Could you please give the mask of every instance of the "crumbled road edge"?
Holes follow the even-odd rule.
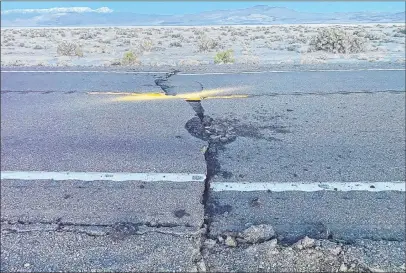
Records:
[[[241,272],[405,272],[405,242],[377,241],[361,240],[351,244],[347,244],[339,243],[327,240],[317,240],[306,237],[289,246],[279,245],[276,238],[270,239],[260,243],[251,244],[246,242],[240,237],[236,237],[228,235],[224,235],[214,239],[208,239],[204,242],[203,253],[204,260],[206,261],[207,272],[233,272],[237,271]]]

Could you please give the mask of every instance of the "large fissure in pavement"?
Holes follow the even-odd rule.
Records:
[[[190,104],[196,113],[196,116],[187,121],[184,128],[193,136],[208,142],[205,148],[205,158],[207,167],[206,180],[210,180],[213,176],[218,175],[227,176],[226,172],[222,170],[218,158],[219,151],[224,150],[226,145],[234,141],[237,136],[233,128],[224,123],[218,121],[209,116],[204,114],[204,109],[201,104],[201,100],[188,100],[187,102]]]
[[[198,271],[206,271],[202,255],[204,246],[204,241],[209,234],[211,221],[209,205],[210,181],[213,177],[221,172],[221,168],[217,156],[219,150],[224,149],[224,145],[235,140],[236,135],[225,126],[217,123],[214,119],[204,113],[205,112],[200,99],[191,99],[186,101],[192,108],[196,115],[186,122],[185,129],[193,136],[207,142],[207,146],[204,147],[204,155],[206,163],[206,174],[204,190],[201,200],[201,202],[204,208],[204,217],[202,227],[201,227],[203,231],[200,243],[200,255],[196,258],[195,262],[199,269]],[[179,72],[178,70],[174,70],[155,80],[155,84],[161,88],[165,94],[173,96],[177,95],[176,88],[177,87],[168,80]],[[204,89],[203,85],[198,82],[200,91]]]
[[[206,236],[210,230],[210,211],[209,207],[210,181],[213,176],[220,174],[223,176],[228,176],[227,172],[221,170],[221,167],[218,158],[218,152],[224,149],[225,145],[232,142],[237,138],[233,128],[226,123],[214,120],[211,116],[206,115],[200,99],[191,99],[186,101],[192,108],[196,115],[186,122],[185,129],[193,136],[207,142],[204,153],[206,164],[206,173],[205,186],[201,201],[204,207],[204,221],[203,226]],[[179,73],[179,70],[173,70],[160,77],[156,78],[155,84],[161,88],[165,94],[175,96],[177,87],[170,80],[171,77]],[[202,91],[205,87],[200,83],[198,82],[200,91]]]
[[[238,136],[259,139],[263,139],[267,141],[278,141],[278,139],[264,135],[260,131],[256,126],[242,122],[238,119],[232,118],[213,118],[206,114],[201,100],[197,99],[185,100],[195,112],[195,116],[188,120],[185,125],[185,129],[193,136],[207,142],[204,153],[206,164],[206,170],[205,189],[202,198],[202,202],[205,214],[204,225],[206,232],[205,237],[210,236],[210,232],[211,218],[217,207],[216,202],[210,201],[210,182],[214,176],[219,176],[225,178],[230,178],[233,173],[222,169],[219,159],[219,154],[226,149],[226,145],[235,141]],[[279,126],[273,126],[272,131],[284,129]]]
[[[214,119],[209,116],[204,114],[204,109],[199,98],[193,100],[186,100],[192,108],[196,114],[196,116],[190,119],[185,125],[186,130],[194,137],[207,141],[204,154],[207,168],[206,170],[205,189],[203,196],[202,202],[206,207],[210,185],[209,184],[210,179],[215,175],[221,172],[220,165],[217,158],[218,151],[225,148],[223,146],[235,140],[236,136],[235,132],[233,132],[225,125],[215,121]],[[171,77],[179,73],[179,70],[172,70],[162,76],[155,79],[155,84],[161,88],[166,95],[177,95],[176,86],[169,81]],[[200,91],[204,89],[203,85],[198,82],[200,86]]]
[[[155,79],[155,84],[161,88],[165,93],[167,95],[176,95],[174,88],[175,87],[168,82],[169,78],[175,75],[180,71],[176,70],[172,70],[164,75],[163,77],[158,77],[160,78]]]
[[[204,242],[208,237],[210,233],[211,217],[211,211],[209,202],[210,190],[210,180],[216,175],[220,174],[224,175],[221,168],[218,158],[218,152],[222,150],[226,144],[233,142],[236,138],[236,134],[228,127],[223,124],[221,124],[209,116],[204,114],[204,109],[201,103],[201,100],[187,100],[187,101],[195,112],[196,116],[187,121],[184,128],[193,136],[207,142],[207,146],[205,148],[204,155],[206,163],[206,175],[204,191],[201,202],[204,207],[204,219],[202,228],[204,232],[201,239],[200,250],[201,256],[204,248]],[[204,263],[202,255],[200,261],[196,261],[196,264]],[[203,269],[205,272],[207,268]]]

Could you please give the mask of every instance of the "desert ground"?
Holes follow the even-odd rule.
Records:
[[[364,62],[386,62],[405,63],[405,25],[400,23],[394,24],[327,25],[283,25],[261,26],[210,26],[188,27],[93,27],[71,28],[3,28],[1,32],[1,66],[175,66],[182,65],[193,66],[213,64],[239,64],[256,65],[279,64],[306,64]]]

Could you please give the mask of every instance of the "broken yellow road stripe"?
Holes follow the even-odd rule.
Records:
[[[237,88],[229,88],[215,89],[207,90],[199,92],[185,93],[174,95],[167,95],[164,93],[141,93],[119,92],[89,92],[86,94],[95,95],[115,95],[120,97],[114,99],[114,101],[138,101],[157,100],[180,99],[188,100],[199,101],[203,99],[222,99],[243,98],[247,98],[249,95],[218,95],[218,94],[227,92],[231,92],[243,89],[244,87]]]

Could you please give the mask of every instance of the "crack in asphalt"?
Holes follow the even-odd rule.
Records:
[[[216,206],[215,202],[210,202],[210,181],[214,176],[219,175],[226,178],[231,176],[231,173],[222,170],[218,157],[219,152],[224,151],[226,145],[236,140],[237,136],[259,139],[263,139],[269,141],[280,141],[282,140],[264,135],[261,130],[265,129],[273,132],[286,134],[291,132],[286,126],[276,125],[258,127],[252,124],[246,124],[237,119],[224,117],[214,119],[210,116],[206,114],[201,100],[186,100],[195,112],[196,116],[188,120],[185,125],[185,129],[193,136],[207,142],[207,146],[204,155],[206,163],[206,173],[205,186],[201,201],[204,208],[204,221],[202,227],[203,232],[200,243],[200,256],[195,260],[196,265],[200,264],[201,271],[209,272],[210,270],[204,261],[205,241],[209,239],[217,241],[217,238],[211,234],[210,229],[213,219],[212,218]],[[333,95],[334,93],[323,94],[317,93],[295,93],[293,94],[276,94],[279,95]],[[321,237],[327,240],[334,242],[333,234],[329,233],[327,228],[324,228],[326,235]],[[373,94],[375,92],[339,92],[335,93],[343,95],[357,93]],[[280,240],[286,246],[291,246],[296,242]],[[236,247],[245,247],[251,244],[240,244]],[[389,92],[399,93],[398,91],[390,90]],[[223,235],[223,240],[227,237]],[[350,244],[352,242],[345,242]],[[202,90],[204,89],[202,84]]]
[[[216,201],[209,202],[210,192],[210,181],[215,175],[220,175],[226,178],[232,176],[229,172],[222,170],[218,157],[219,152],[224,151],[226,145],[235,141],[238,136],[262,139],[273,141],[279,140],[275,138],[266,138],[261,134],[260,129],[268,129],[276,132],[285,133],[290,133],[286,128],[282,127],[278,128],[269,126],[263,128],[248,124],[243,123],[239,120],[235,119],[217,118],[215,119],[205,113],[201,100],[185,100],[192,108],[196,115],[187,121],[184,127],[192,136],[207,142],[204,153],[204,157],[206,162],[206,178],[204,182],[204,190],[200,201],[204,208],[204,220],[202,226],[194,233],[185,233],[173,231],[169,229],[178,227],[189,228],[195,227],[187,224],[140,222],[117,222],[113,224],[81,224],[68,222],[64,222],[60,219],[53,221],[16,221],[1,220],[1,224],[6,223],[9,227],[2,228],[3,231],[11,233],[36,232],[50,231],[61,232],[68,232],[85,234],[89,236],[111,236],[117,239],[122,239],[128,236],[138,235],[142,235],[155,232],[174,236],[201,235],[200,242],[199,255],[194,261],[200,272],[205,265],[203,254],[205,249],[204,240],[209,239],[216,240],[217,238],[210,234],[210,227],[212,223],[212,217],[213,213],[216,209]],[[255,95],[249,97],[274,96],[317,95],[325,96],[339,94],[343,95],[350,94],[368,94],[388,92],[393,93],[399,93],[405,91],[391,90],[369,92],[367,91],[355,92],[341,91],[329,93],[304,92],[300,93],[280,94],[276,93]],[[155,79],[155,85],[160,87],[166,95],[176,96],[175,86],[170,83],[169,79],[180,72],[179,70],[173,70],[160,77]],[[56,91],[14,91],[2,90],[1,93],[13,93],[27,94],[32,92],[44,94],[56,93]],[[235,234],[221,234],[224,240],[227,236],[238,236]],[[353,242],[339,240],[341,243],[351,245]],[[68,94],[76,93],[79,91],[69,91],[60,93]],[[238,247],[245,247],[252,244],[239,244]],[[204,88],[203,84],[196,81],[200,86],[202,91]],[[151,230],[140,230],[141,227],[153,229]],[[326,239],[332,240],[332,236]]]
[[[232,131],[230,126],[218,122],[209,116],[204,114],[204,109],[201,103],[201,100],[186,100],[195,112],[196,116],[187,121],[184,128],[193,136],[207,142],[207,146],[204,155],[206,163],[206,175],[204,191],[202,197],[201,202],[204,207],[204,220],[201,228],[203,230],[200,244],[199,255],[195,262],[199,272],[207,272],[209,271],[203,259],[204,242],[210,233],[211,217],[211,211],[209,203],[210,187],[210,180],[216,175],[221,174],[224,176],[228,176],[227,172],[221,170],[221,166],[218,157],[218,152],[224,149],[225,145],[232,142],[237,138],[236,134]]]
[[[175,232],[158,230],[168,228],[170,229],[179,227],[188,228],[193,228],[195,227],[187,224],[141,222],[117,222],[113,224],[87,224],[79,223],[63,222],[59,219],[55,221],[27,221],[17,220],[19,221],[2,220],[1,223],[3,232],[14,233],[41,232],[46,231],[65,232],[82,233],[91,236],[106,236],[111,235],[120,238],[124,236],[135,235],[141,235],[154,232],[179,236],[184,236],[183,232]],[[140,227],[152,228],[154,230],[140,231]],[[9,226],[4,227],[5,224]],[[197,231],[196,234],[200,232],[201,231]]]
[[[176,93],[173,89],[174,86],[169,84],[168,80],[173,76],[180,72],[179,70],[173,70],[167,73],[163,76],[158,77],[155,81],[156,86],[158,86],[164,91],[166,95],[176,95]]]
[[[210,179],[221,172],[221,167],[217,157],[218,151],[224,149],[224,145],[230,143],[236,139],[236,135],[225,125],[216,123],[214,119],[209,116],[204,114],[205,111],[201,103],[201,99],[190,99],[186,101],[197,115],[187,121],[184,127],[191,135],[207,142],[207,146],[204,155],[206,163],[206,178],[204,182],[204,189],[202,197],[200,201],[204,208],[204,220],[200,230],[202,230],[198,257],[196,257],[194,262],[198,270],[198,272],[207,271],[206,265],[203,258],[204,242],[210,231],[211,218],[210,215],[210,209],[208,209],[208,203],[210,191]],[[168,79],[180,71],[175,70],[166,74],[166,75],[155,80],[156,85],[160,87],[164,91],[166,95],[178,95],[174,90],[174,86],[168,84]],[[200,91],[204,89],[204,87],[202,83],[196,81],[200,86]]]

